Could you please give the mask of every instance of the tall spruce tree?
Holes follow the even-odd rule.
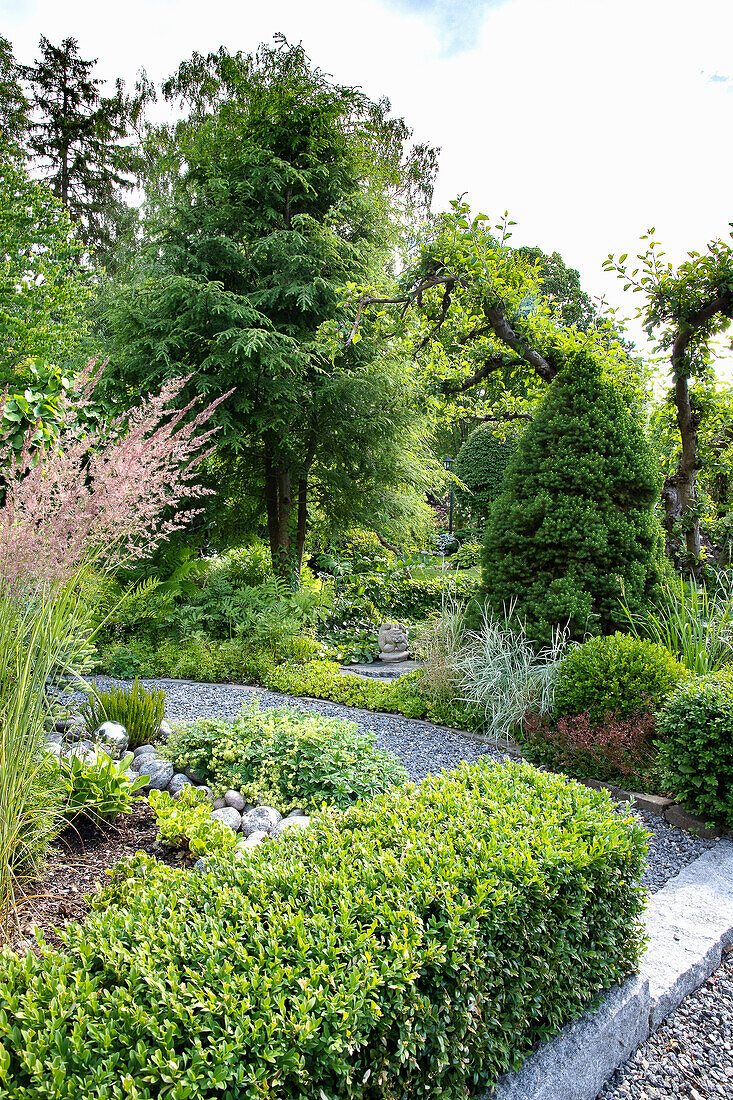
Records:
[[[611,632],[623,623],[621,600],[636,611],[655,594],[667,571],[662,529],[655,511],[662,479],[643,430],[612,386],[602,379],[599,363],[585,351],[570,357],[549,388],[535,417],[524,433],[506,475],[505,488],[492,507],[482,557],[482,594],[496,611],[513,603],[516,616],[526,622],[529,635],[538,641],[547,641],[554,627],[569,627],[572,637]]]
[[[99,258],[107,258],[117,234],[119,223],[125,221],[127,208],[122,199],[123,193],[134,186],[130,173],[134,165],[133,150],[124,144],[132,117],[140,107],[140,101],[126,98],[122,81],[116,79],[114,96],[101,96],[100,88],[103,82],[90,76],[97,60],[83,60],[79,55],[77,39],[67,38],[57,47],[42,35],[39,46],[42,56],[31,66],[20,66],[21,74],[29,86],[32,117],[27,147],[43,177],[68,211],[85,246]]]

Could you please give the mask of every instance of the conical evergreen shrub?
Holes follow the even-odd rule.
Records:
[[[637,611],[654,595],[667,573],[663,535],[655,510],[662,479],[641,426],[631,415],[616,391],[602,379],[600,365],[582,351],[569,361],[551,385],[535,417],[523,435],[506,474],[504,490],[492,506],[482,556],[482,595],[496,611],[515,600],[515,615],[526,622],[528,634],[537,641],[547,641],[554,625],[569,626],[572,637],[611,633],[622,625],[621,599]]]

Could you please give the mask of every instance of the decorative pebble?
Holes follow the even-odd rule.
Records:
[[[282,820],[282,816],[276,809],[266,806],[257,807],[247,812],[242,818],[242,831],[244,836],[247,837],[256,831],[261,831],[270,832]]]
[[[133,751],[133,757],[136,758],[143,755],[158,755],[158,751],[155,745],[149,744],[145,744],[135,748]]]
[[[238,791],[230,790],[225,793],[224,798],[225,804],[235,809],[241,813],[244,811],[246,804],[244,799]]]
[[[179,796],[182,789],[187,786],[193,786],[190,779],[181,773],[174,774],[167,787],[168,792],[175,798]]]
[[[277,836],[291,828],[307,828],[310,824],[310,817],[305,815],[297,816],[290,815],[278,823],[272,830],[272,835]]]
[[[226,806],[212,810],[211,815],[212,818],[231,828],[235,832],[239,831],[242,821],[242,817],[238,810],[230,806]]]

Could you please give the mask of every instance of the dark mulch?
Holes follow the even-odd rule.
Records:
[[[155,815],[147,800],[134,800],[132,812],[101,828],[67,829],[49,848],[44,876],[29,886],[19,911],[20,929],[9,945],[19,950],[35,947],[34,926],[42,930],[47,943],[59,946],[58,930],[73,921],[83,921],[89,909],[87,895],[93,892],[98,884],[104,885],[110,881],[106,871],[122,860],[133,855],[138,851],[150,849],[157,835]]]

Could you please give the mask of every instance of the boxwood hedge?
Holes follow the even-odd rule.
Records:
[[[640,874],[645,846],[642,829],[616,812],[606,795],[521,764],[477,764],[384,794],[341,813],[333,809],[316,816],[309,831],[293,831],[237,858],[215,856],[204,871],[187,872],[158,864],[141,854],[122,869],[85,923],[62,933],[67,949],[5,957],[0,987],[0,1097],[16,1100],[149,1100],[262,1100],[266,1098],[309,1100],[392,1100],[417,1097],[454,1100],[478,1093],[521,1060],[534,1042],[554,1033],[602,989],[635,970],[642,945]]]

